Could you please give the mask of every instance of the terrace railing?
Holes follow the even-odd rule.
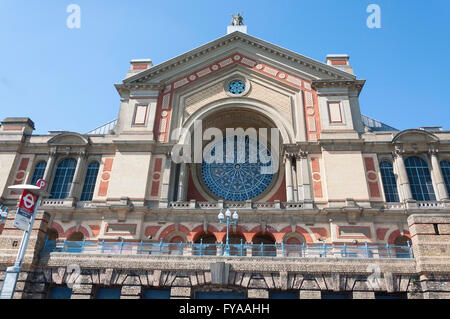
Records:
[[[362,244],[307,244],[297,245],[281,243],[282,244],[262,244],[242,243],[240,244],[230,244],[230,257],[271,257],[284,258],[288,257],[299,258],[413,258],[411,246],[382,245],[370,244],[366,243]],[[225,244],[221,243],[210,244],[202,243],[167,243],[161,242],[157,243],[153,242],[129,242],[121,241],[117,242],[105,241],[84,241],[78,242],[74,241],[60,240],[55,241],[47,240],[41,254],[58,253],[95,254],[130,255],[173,256],[196,256],[200,257],[209,256],[223,256],[225,251]]]

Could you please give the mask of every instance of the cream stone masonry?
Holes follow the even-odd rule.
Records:
[[[119,96],[116,120],[85,134],[62,131],[33,135],[34,123],[28,118],[5,118],[0,125],[0,204],[8,208],[10,213],[4,225],[0,225],[0,282],[6,268],[12,264],[23,233],[13,226],[19,194],[9,191],[8,185],[31,183],[34,178],[44,178],[51,188],[67,190],[43,200],[26,255],[15,298],[50,298],[54,286],[65,287],[68,278],[67,265],[76,264],[82,268],[82,285],[72,290],[71,299],[95,298],[100,286],[121,287],[121,298],[139,298],[150,288],[168,289],[171,298],[195,298],[198,292],[237,292],[248,298],[270,298],[272,291],[294,292],[298,298],[324,298],[331,292],[342,292],[354,298],[374,299],[380,293],[395,293],[398,297],[419,298],[448,298],[450,277],[449,263],[450,209],[449,188],[450,132],[428,128],[399,131],[385,124],[361,115],[359,96],[366,82],[355,75],[348,55],[328,55],[324,64],[231,28],[227,35],[155,66],[150,59],[132,60],[124,80],[115,86]],[[186,145],[197,122],[202,120],[202,129],[217,128],[224,134],[228,128],[278,129],[279,140],[268,137],[268,146],[280,145],[273,152],[279,154],[277,171],[264,185],[258,170],[247,170],[240,165],[218,166],[209,170],[201,163],[177,163],[172,160],[172,148]],[[227,230],[218,220],[219,211],[226,209],[239,214],[238,223],[230,228],[234,256],[222,256]],[[380,267],[380,286],[374,289],[369,286],[375,265]],[[64,159],[73,159],[74,167],[62,167]],[[179,137],[172,134],[179,129],[186,129]],[[45,168],[36,169],[38,162],[46,162]],[[98,169],[87,169],[91,163],[98,163]],[[202,152],[210,141],[201,141]],[[238,197],[230,194],[243,189]],[[192,156],[201,154],[191,149]],[[159,248],[149,252],[146,247]]]

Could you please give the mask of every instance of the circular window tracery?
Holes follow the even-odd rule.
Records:
[[[234,80],[230,82],[227,88],[228,92],[229,92],[234,95],[239,95],[245,92],[246,88],[246,86],[245,82],[238,80]]]
[[[245,201],[256,197],[260,195],[266,190],[273,180],[274,174],[265,174],[264,167],[270,167],[273,159],[270,152],[266,146],[248,138],[248,136],[245,137],[245,160],[238,158],[238,138],[234,136],[234,150],[233,154],[226,154],[226,145],[228,137],[212,146],[206,154],[201,168],[202,178],[205,184],[210,191],[221,199],[233,201]],[[213,162],[212,159],[219,148],[221,147],[223,156],[222,163]],[[260,156],[262,153],[266,157],[262,163]]]

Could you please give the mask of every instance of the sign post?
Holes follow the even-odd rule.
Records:
[[[18,190],[22,189],[23,191],[19,201],[18,209],[15,217],[14,226],[20,229],[24,230],[24,232],[14,266],[7,268],[3,284],[0,295],[0,299],[12,299],[13,297],[18,278],[25,253],[32,229],[37,212],[38,207],[42,197],[48,194],[45,190],[46,182],[40,179],[37,183],[38,186],[28,185],[16,185],[8,187],[11,189]]]

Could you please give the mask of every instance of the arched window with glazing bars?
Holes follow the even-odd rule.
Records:
[[[33,176],[30,183],[32,185],[36,185],[36,182],[44,177],[45,170],[47,165],[46,161],[40,161],[35,167],[34,169]]]
[[[90,201],[92,200],[96,182],[99,169],[99,163],[97,162],[91,162],[88,167],[86,173],[84,184],[80,199],[82,201]]]
[[[442,160],[440,164],[442,172],[444,178],[448,193],[450,194],[450,161],[446,160]]]
[[[384,161],[380,163],[380,170],[382,178],[384,191],[386,200],[386,202],[400,202],[399,198],[397,184],[395,175],[393,169],[393,164],[388,161]]]
[[[436,200],[436,198],[434,190],[430,172],[428,165],[425,160],[419,157],[412,156],[405,160],[405,165],[410,185],[413,198],[418,201],[432,201]]]
[[[53,180],[50,198],[55,199],[63,199],[67,197],[69,193],[71,184],[73,179],[77,163],[75,159],[70,158],[66,158],[59,163],[56,169],[55,176]]]

